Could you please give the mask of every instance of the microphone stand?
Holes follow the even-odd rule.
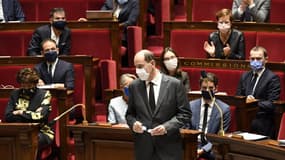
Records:
[[[48,123],[48,126],[51,126],[55,124],[55,122],[64,116],[71,111],[77,107],[81,106],[82,108],[82,112],[83,118],[82,125],[87,126],[88,126],[88,121],[86,119],[86,114],[85,105],[83,104],[78,104],[74,105],[70,108],[65,111],[58,116],[56,117]]]
[[[220,124],[221,122],[219,133],[218,131],[218,135],[222,136],[226,135],[225,134],[223,127],[223,113],[221,107],[217,104],[215,99],[210,91],[208,91],[212,101],[214,101],[214,106],[216,106],[216,108],[217,108],[219,112],[221,117],[220,120],[221,121]]]

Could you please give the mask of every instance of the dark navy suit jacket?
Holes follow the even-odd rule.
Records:
[[[17,1],[19,0],[2,0],[3,13],[4,15],[5,21],[21,21],[21,22],[25,20],[25,16],[21,6],[19,2]]]
[[[38,72],[40,76],[40,77],[44,82],[45,84],[58,83],[64,83],[64,87],[68,89],[74,89],[74,68],[72,64],[70,63],[59,59],[55,69],[54,74],[51,81],[50,76],[47,69],[47,65],[46,62],[43,62],[36,65],[35,68]]]
[[[50,24],[39,27],[35,30],[33,34],[27,50],[27,54],[30,56],[42,55],[41,54],[41,50],[42,50],[41,46],[41,42],[46,39],[49,38],[51,38],[51,26]],[[67,27],[65,27],[60,36],[59,43],[57,47],[59,48],[59,55],[67,55],[70,53],[71,43],[71,32],[69,28]]]
[[[138,16],[139,14],[139,4],[138,0],[128,0],[128,1],[126,4],[122,5],[122,8],[119,14],[119,15],[118,19],[119,23],[123,24],[124,28],[124,33],[125,33],[123,37],[121,38],[124,40],[126,40],[126,30],[128,26],[136,25]],[[104,4],[101,9],[102,10],[112,10],[116,8],[117,4],[118,3],[113,4],[113,0],[106,0]]]

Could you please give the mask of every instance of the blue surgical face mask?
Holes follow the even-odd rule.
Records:
[[[250,66],[253,71],[258,71],[262,69],[263,68],[263,64],[262,61],[258,60],[254,60],[250,61]]]
[[[117,0],[118,4],[122,5],[128,2],[128,0]]]
[[[127,87],[122,88],[124,89],[124,92],[126,96],[129,96],[129,88]]]
[[[51,51],[49,51],[44,54],[46,61],[50,62],[54,62],[57,58],[58,54],[57,56],[57,51],[53,50]]]

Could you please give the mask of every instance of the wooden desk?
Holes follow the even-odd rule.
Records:
[[[61,118],[59,121],[59,130],[60,142],[61,158],[63,159],[67,159],[67,146],[68,146],[67,142],[67,138],[69,134],[67,129],[66,127],[68,119],[67,115],[66,118]],[[66,89],[49,89],[52,95],[53,98],[54,96],[57,100],[57,105],[58,113],[60,114],[67,110],[68,106],[65,104],[67,103],[66,101],[68,97],[67,92],[66,94]],[[9,98],[10,96],[11,91],[15,89],[0,89],[0,98]],[[23,130],[23,127],[22,128]],[[1,129],[0,131],[1,132]],[[4,130],[3,131],[4,133]],[[0,134],[1,136],[1,133]]]
[[[241,139],[231,138],[224,136],[220,136],[212,134],[207,134],[207,138],[213,143],[213,150],[216,156],[216,160],[220,160],[228,159],[237,160],[284,160],[285,158],[285,148],[273,145],[270,144],[277,141],[272,140],[250,141],[249,141]]]
[[[68,125],[67,128],[73,132],[75,141],[75,152],[76,160],[90,160],[94,159],[99,160],[112,160],[120,158],[126,160],[134,160],[134,150],[133,137],[131,131],[127,128],[123,128],[107,126],[98,126],[90,125],[86,126],[80,125]],[[197,137],[200,132],[193,130],[181,130],[181,135],[183,139],[184,151],[184,160],[196,159],[197,141]]]
[[[10,160],[31,160],[36,159],[37,149],[38,143],[38,139],[39,125],[36,123],[0,123],[0,153],[1,159]]]

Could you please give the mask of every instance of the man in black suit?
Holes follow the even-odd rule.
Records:
[[[271,71],[265,67],[268,58],[266,49],[257,45],[256,47],[252,48],[250,52],[250,65],[252,70],[247,72],[243,74],[240,80],[237,90],[236,95],[247,96],[246,101],[250,103],[256,102],[259,108],[256,117],[252,122],[251,127],[252,132],[256,132],[256,133],[268,136],[275,139],[274,115],[275,107],[273,103],[274,100],[278,100],[280,96],[280,78],[275,74]]]
[[[32,36],[32,38],[30,42],[27,50],[27,54],[30,56],[34,56],[41,55],[41,49],[42,51],[41,45],[42,41],[48,38],[55,40],[57,45],[59,49],[59,55],[67,55],[70,53],[71,43],[71,34],[70,30],[66,25],[66,21],[65,12],[63,8],[53,8],[50,13],[50,24],[42,26],[36,29]]]
[[[45,39],[42,43],[42,55],[45,57],[45,61],[40,63],[35,66],[35,68],[38,72],[40,76],[39,85],[38,83],[39,86],[48,84],[52,84],[56,88],[63,88],[63,87],[67,88],[68,92],[72,92],[74,88],[74,69],[72,64],[68,62],[58,59],[58,53],[59,49],[56,47],[56,43],[54,40],[50,39]]]
[[[134,80],[129,86],[129,93],[128,109],[126,115],[127,123],[132,130],[135,138],[135,156],[136,160],[181,160],[183,155],[182,145],[182,141],[179,130],[184,124],[191,122],[191,112],[188,103],[188,101],[184,86],[180,81],[175,78],[166,75],[162,73],[156,68],[154,56],[152,52],[148,50],[141,50],[134,56],[134,62],[139,79]]]

